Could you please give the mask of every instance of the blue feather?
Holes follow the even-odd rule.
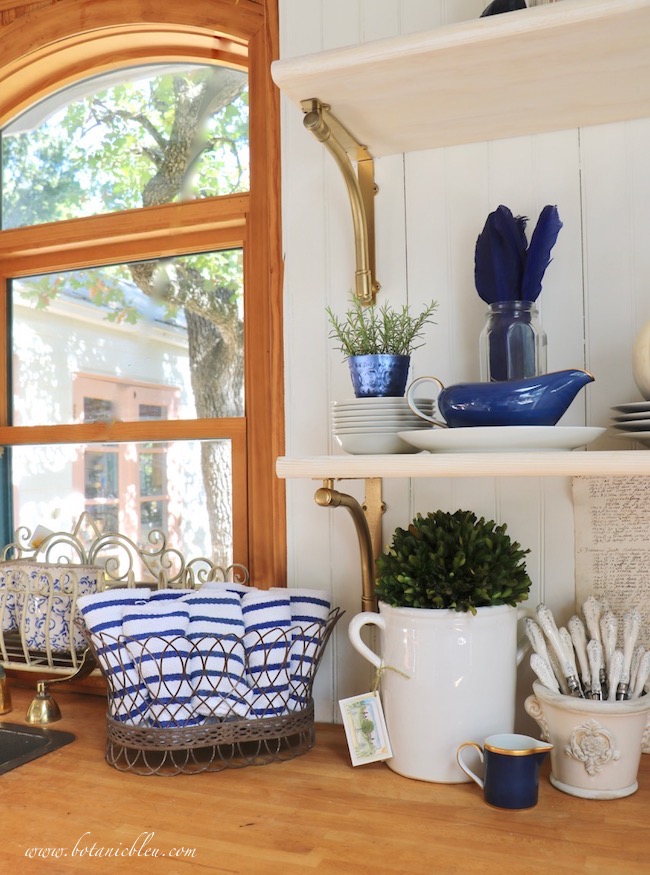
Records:
[[[543,208],[531,238],[521,285],[521,300],[535,301],[541,292],[543,276],[551,260],[550,253],[557,239],[559,232],[563,225],[559,218],[557,206],[548,205]]]
[[[500,205],[497,209],[488,215],[484,228],[477,240],[475,251],[475,284],[480,297],[488,304],[519,298],[526,260],[527,241],[525,236],[526,218],[521,216],[516,218],[507,207]]]

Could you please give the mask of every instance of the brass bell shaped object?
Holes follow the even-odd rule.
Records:
[[[37,694],[30,704],[25,718],[27,723],[34,724],[46,724],[60,720],[62,715],[56,702],[48,691],[48,687],[53,684],[70,682],[80,680],[88,676],[98,664],[91,651],[87,649],[84,653],[80,664],[74,674],[63,678],[37,681]]]
[[[47,690],[47,686],[45,681],[39,681],[37,684],[37,695],[32,701],[26,713],[26,722],[30,724],[36,724],[41,725],[55,722],[61,719],[61,712],[56,702],[52,696]]]

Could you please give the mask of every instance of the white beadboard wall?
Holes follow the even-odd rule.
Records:
[[[414,354],[411,377],[434,373],[447,383],[478,379],[478,337],[486,312],[473,284],[473,246],[488,213],[501,203],[530,218],[530,232],[543,205],[557,203],[563,226],[538,304],[548,339],[548,370],[583,366],[595,375],[595,382],[582,391],[561,422],[566,425],[608,425],[611,404],[640,399],[631,372],[631,349],[636,332],[650,316],[650,247],[646,244],[650,223],[650,119],[392,156],[376,160],[377,275],[383,300],[416,307],[432,298],[438,300],[437,324],[429,329],[425,345]],[[329,433],[329,402],[353,396],[346,366],[328,339],[327,304],[340,313],[346,308],[354,271],[353,233],[348,200],[338,169],[323,147],[303,129],[301,111],[282,99],[282,168],[285,281],[286,454],[290,456],[319,455],[340,452]],[[533,582],[530,604],[546,601],[563,623],[574,610],[573,511],[569,478],[460,479],[456,480],[385,481],[384,541],[418,511],[465,508],[507,523],[510,534],[531,550],[527,566]],[[339,721],[337,699],[365,691],[371,682],[369,667],[348,644],[348,620],[360,610],[359,556],[353,524],[345,510],[318,508],[312,498],[320,482],[287,481],[289,586],[327,587],[347,614],[340,623],[316,679],[317,720]],[[281,57],[287,58],[479,17],[487,0],[280,0]],[[364,484],[354,481],[340,487],[362,500]],[[634,447],[606,437],[599,442],[599,449]]]

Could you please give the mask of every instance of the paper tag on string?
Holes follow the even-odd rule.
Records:
[[[389,759],[393,756],[379,693],[375,690],[367,693],[339,700],[347,742],[353,766]]]

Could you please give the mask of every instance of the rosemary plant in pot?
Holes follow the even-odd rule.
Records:
[[[432,300],[418,315],[412,315],[407,304],[396,310],[388,304],[365,306],[355,297],[343,317],[338,317],[329,306],[326,310],[331,327],[329,337],[337,342],[337,347],[348,361],[355,397],[395,397],[404,395],[407,382],[411,353],[422,345],[415,342],[422,337],[425,326],[433,322],[432,318],[438,303]]]
[[[506,533],[506,526],[479,518],[471,511],[459,510],[453,513],[440,511],[416,516],[407,529],[397,528],[386,551],[377,560],[377,592],[380,613],[364,612],[352,618],[348,632],[353,646],[380,671],[381,692],[394,757],[387,762],[394,771],[411,778],[452,784],[469,780],[455,760],[459,744],[471,740],[481,743],[490,734],[514,731],[516,670],[526,650],[517,643],[517,622],[526,612],[517,606],[527,598],[531,583],[525,567],[526,551]],[[380,656],[361,640],[361,628],[369,624],[380,628]]]

